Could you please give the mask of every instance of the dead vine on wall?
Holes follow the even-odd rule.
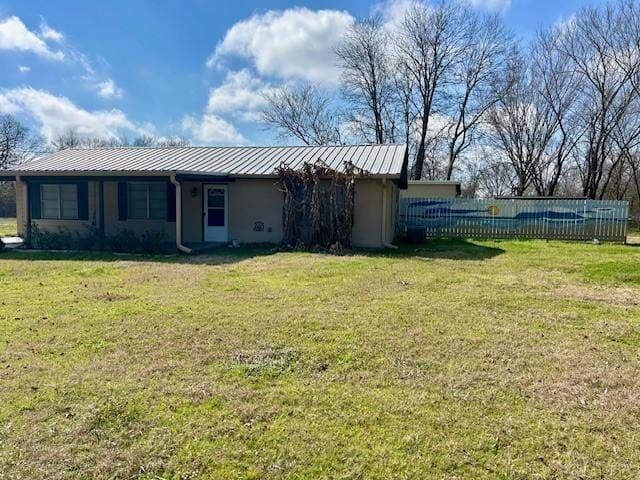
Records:
[[[351,238],[353,222],[354,194],[356,176],[365,175],[364,171],[355,167],[351,162],[345,162],[343,171],[339,171],[331,168],[319,159],[314,163],[305,162],[300,169],[292,169],[288,164],[281,164],[276,171],[278,175],[280,188],[284,196],[283,227],[284,231],[283,242],[288,245],[309,248],[319,246],[325,248],[351,248]]]

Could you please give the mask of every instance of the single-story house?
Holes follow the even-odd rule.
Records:
[[[241,243],[279,243],[283,237],[283,195],[278,186],[277,168],[284,163],[295,169],[307,162],[321,161],[338,171],[349,161],[364,172],[355,181],[352,242],[355,247],[382,248],[393,240],[398,207],[399,190],[407,185],[407,149],[405,145],[350,145],[346,146],[201,147],[133,147],[69,149],[46,155],[20,165],[15,170],[0,172],[0,180],[16,180],[18,234],[25,237],[29,225],[35,224],[40,231],[66,230],[77,233],[92,227],[106,236],[126,227],[140,235],[146,231],[158,231],[174,242],[180,251],[190,252],[189,245],[237,240]]]
[[[461,195],[461,183],[457,181],[420,180],[409,180],[406,189],[401,190],[400,195],[401,197],[410,198],[423,198],[427,197],[434,198],[444,198],[457,197]]]

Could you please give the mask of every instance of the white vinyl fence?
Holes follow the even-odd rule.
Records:
[[[534,200],[514,199],[419,198],[400,198],[400,205],[398,226],[400,233],[405,233],[409,227],[424,227],[427,237],[513,238],[535,239],[588,240],[618,241],[623,243],[626,239],[629,202],[574,199],[538,199]]]

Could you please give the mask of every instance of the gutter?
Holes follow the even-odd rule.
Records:
[[[381,243],[383,247],[393,249],[398,249],[398,246],[394,245],[386,240],[386,234],[387,204],[387,180],[383,178],[382,183],[382,207],[381,218],[382,222],[381,227]]]
[[[176,246],[178,250],[184,253],[188,254],[192,253],[192,249],[186,246],[182,242],[182,196],[181,189],[182,191],[182,186],[181,182],[176,179],[176,174],[172,173],[169,178],[171,182],[176,188]]]

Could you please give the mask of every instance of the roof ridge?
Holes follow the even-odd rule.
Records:
[[[211,145],[193,145],[171,146],[112,146],[90,147],[73,147],[57,151],[52,153],[57,153],[71,150],[72,151],[102,150],[149,149],[204,149],[229,148],[235,149],[248,148],[254,149],[275,148],[331,148],[354,147],[359,147],[363,146],[370,147],[375,147],[406,146],[406,143],[386,143],[382,144],[370,143],[357,143],[355,144],[337,144],[315,145]]]

